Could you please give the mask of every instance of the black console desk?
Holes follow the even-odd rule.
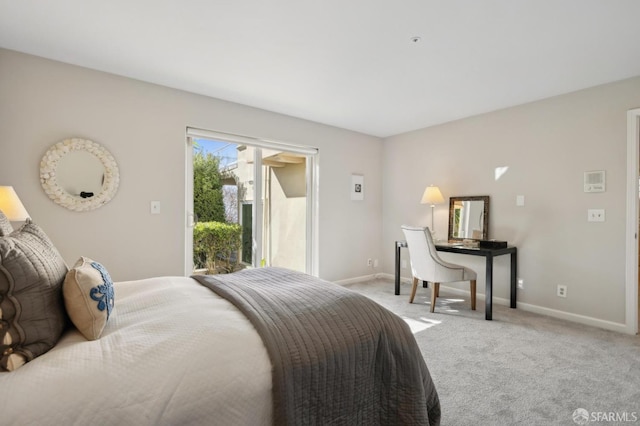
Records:
[[[447,252],[485,257],[486,261],[486,279],[485,302],[485,320],[492,320],[492,300],[493,278],[493,257],[507,254],[511,254],[510,265],[511,272],[510,295],[510,308],[516,308],[516,302],[517,288],[516,284],[517,276],[517,248],[513,246],[509,246],[505,248],[495,249],[466,247],[461,245],[444,243],[446,244],[435,244],[437,251]],[[400,278],[401,248],[407,247],[406,241],[395,241],[395,295],[400,295]]]

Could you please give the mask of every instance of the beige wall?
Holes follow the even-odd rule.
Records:
[[[507,240],[519,247],[519,275],[525,282],[518,301],[545,313],[564,313],[615,325],[624,322],[625,258],[626,110],[640,106],[640,77],[392,137],[383,141],[373,137],[223,101],[0,49],[0,185],[14,185],[34,220],[43,226],[70,264],[80,255],[91,256],[104,263],[117,281],[160,275],[182,275],[184,267],[185,127],[191,126],[314,146],[320,148],[320,277],[331,280],[348,279],[376,272],[393,273],[393,241],[402,238],[400,224],[430,224],[430,207],[418,203],[426,185],[439,185],[445,197],[460,195],[491,195],[490,237]],[[93,139],[108,148],[120,164],[121,187],[113,201],[102,208],[88,213],[73,213],[50,202],[39,185],[38,162],[51,144],[71,136]],[[583,171],[606,170],[607,192],[587,195],[582,189]],[[508,299],[508,259],[496,259],[495,296]],[[350,174],[365,174],[365,201],[349,201]],[[441,238],[447,231],[447,205],[436,207],[436,231]],[[606,208],[606,223],[586,223],[587,208]],[[468,257],[464,261],[484,276],[483,260]],[[149,201],[162,201],[162,215],[149,215]],[[381,258],[383,267],[376,271],[366,267],[366,258]],[[569,286],[566,300],[555,296],[557,283]],[[495,167],[508,167],[508,171],[497,181],[494,176]],[[526,206],[515,207],[516,194],[526,196]],[[450,254],[449,260],[463,259]]]
[[[352,278],[372,273],[366,265],[366,258],[381,256],[381,163],[382,141],[377,138],[261,110],[6,50],[0,49],[0,184],[14,186],[33,219],[45,229],[68,262],[73,263],[81,255],[92,257],[105,264],[116,281],[163,275],[182,275],[184,270],[185,202],[185,129],[190,126],[318,147],[320,164],[319,271],[322,278],[333,280]],[[54,143],[73,136],[91,139],[104,145],[118,161],[121,175],[120,189],[112,201],[100,209],[85,213],[72,212],[56,205],[46,196],[40,186],[38,165],[45,151]],[[368,188],[366,201],[357,203],[349,200],[350,173],[364,173]],[[161,200],[161,215],[151,215],[148,208],[151,200]]]
[[[640,78],[635,78],[388,138],[384,141],[383,164],[383,248],[392,247],[394,240],[402,238],[400,224],[429,225],[430,207],[418,204],[424,188],[430,184],[439,186],[444,196],[487,195],[491,197],[489,234],[491,238],[506,240],[519,247],[519,277],[524,280],[524,290],[519,291],[518,300],[533,310],[553,314],[564,312],[574,319],[583,320],[582,316],[598,320],[601,325],[622,324],[625,319],[626,111],[640,105]],[[509,263],[506,257],[496,259],[494,273],[494,295],[508,300]],[[591,170],[605,170],[607,187],[605,193],[583,193],[583,172]],[[481,277],[478,289],[484,291],[484,259],[447,254],[447,260],[464,262],[474,267]],[[439,237],[446,237],[448,205],[436,207],[436,230]],[[606,223],[587,223],[588,208],[606,209]],[[384,270],[392,273],[393,254],[391,250],[386,250]],[[556,297],[557,284],[568,286],[567,298]],[[508,167],[507,173],[495,180],[495,167]],[[516,195],[525,195],[525,207],[516,207]]]

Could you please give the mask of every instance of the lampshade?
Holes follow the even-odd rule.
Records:
[[[438,187],[431,185],[425,189],[422,197],[421,204],[430,204],[432,205],[444,203],[444,199]]]
[[[0,209],[8,219],[11,222],[23,222],[29,219],[29,215],[16,193],[12,186],[0,186]]]

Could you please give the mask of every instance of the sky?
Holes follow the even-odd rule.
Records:
[[[204,153],[210,153],[221,158],[220,164],[221,168],[237,161],[237,155],[236,144],[208,139],[202,139],[194,138],[194,152],[201,151]]]

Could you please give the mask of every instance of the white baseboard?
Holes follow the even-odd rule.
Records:
[[[517,309],[534,313],[548,316],[573,322],[627,334],[629,334],[629,330],[625,324],[608,321],[582,315],[570,313],[553,309],[525,303],[517,302]],[[450,293],[469,296],[469,291],[461,289],[441,285],[441,289],[445,289]],[[493,303],[506,306],[510,306],[510,299],[497,297],[493,296]],[[378,277],[394,280],[395,276],[391,274],[378,274]],[[402,277],[400,282],[407,283],[411,283],[412,279]],[[485,301],[484,294],[478,293],[476,299]]]
[[[366,281],[376,279],[381,274],[370,274],[372,275],[368,275],[342,280],[336,281],[332,281],[336,284],[341,285],[345,285]]]
[[[625,324],[617,323],[586,316],[566,312],[539,306],[518,302],[516,308],[535,313],[549,316],[582,324],[596,327],[618,332],[628,334],[630,334]]]

